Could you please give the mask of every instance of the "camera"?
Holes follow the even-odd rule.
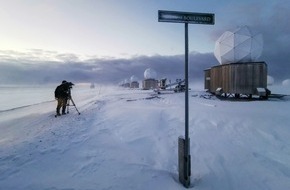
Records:
[[[68,82],[66,83],[69,89],[72,89],[72,86],[75,85],[71,82]]]

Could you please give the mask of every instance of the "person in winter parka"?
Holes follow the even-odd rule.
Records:
[[[57,105],[56,112],[57,116],[60,116],[60,110],[62,107],[62,113],[63,115],[66,114],[65,112],[67,104],[67,102],[70,97],[70,83],[66,82],[68,81],[63,80],[61,85],[57,86],[55,90],[55,98],[57,101]]]

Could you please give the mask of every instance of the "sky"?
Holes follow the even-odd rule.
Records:
[[[204,69],[219,64],[213,54],[216,40],[226,31],[234,29],[239,26],[246,25],[263,34],[264,48],[260,60],[268,63],[268,74],[278,81],[290,78],[289,59],[290,28],[288,21],[290,14],[290,0],[246,0],[242,1],[226,0],[215,1],[211,0],[196,1],[190,0],[68,0],[28,0],[24,1],[18,0],[0,0],[0,21],[1,25],[0,36],[0,84],[17,83],[39,83],[43,84],[58,82],[65,79],[77,82],[107,82],[116,83],[135,75],[142,81],[145,68],[152,68],[156,70],[159,77],[165,77],[172,78],[183,77],[184,61],[184,24],[158,22],[158,10],[166,10],[205,13],[215,13],[215,25],[189,24],[190,75],[195,76],[201,81]],[[191,80],[197,80],[193,76]]]

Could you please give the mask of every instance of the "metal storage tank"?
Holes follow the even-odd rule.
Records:
[[[205,88],[210,92],[215,94],[220,95],[224,94],[225,96],[232,95],[238,96],[242,95],[246,95],[250,96],[255,95],[266,97],[268,96],[270,92],[267,88],[267,64],[264,62],[248,62],[246,63],[234,63],[226,64],[215,66],[209,69],[204,70],[205,76]]]

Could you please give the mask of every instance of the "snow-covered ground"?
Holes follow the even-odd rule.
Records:
[[[185,189],[178,181],[178,137],[184,134],[184,94],[180,93],[155,95],[152,91],[131,90],[101,85],[97,85],[93,90],[86,86],[80,86],[76,85],[72,92],[75,103],[81,114],[79,116],[72,105],[69,114],[58,118],[54,117],[56,103],[53,97],[54,87],[47,88],[33,87],[0,87],[0,190],[65,190],[130,189],[134,190],[161,189]],[[264,190],[268,189],[279,190],[290,189],[290,99],[270,99],[266,101],[225,101],[212,97],[208,99],[201,97],[204,93],[201,89],[190,91],[189,106],[190,104],[189,133],[191,142],[192,188],[199,190]],[[269,87],[272,93],[281,93],[290,94],[290,87],[274,87]]]

